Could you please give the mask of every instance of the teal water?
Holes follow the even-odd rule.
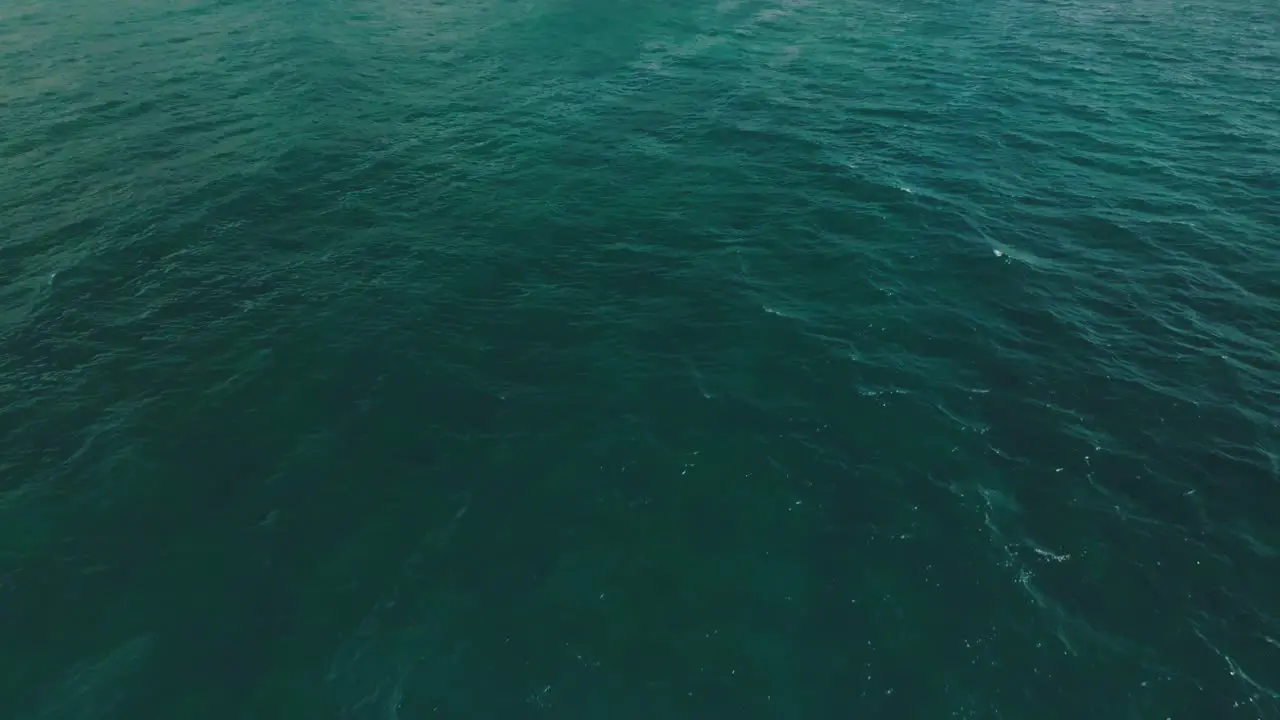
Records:
[[[0,717],[19,719],[829,719],[1280,719],[1280,6],[1261,0],[989,0],[678,0],[672,3],[488,0],[9,0],[0,13]]]

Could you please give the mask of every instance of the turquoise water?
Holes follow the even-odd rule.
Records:
[[[349,0],[9,0],[0,12],[0,714],[14,719],[445,718],[827,719],[1280,718],[1280,7],[1273,2],[726,0],[659,2]]]

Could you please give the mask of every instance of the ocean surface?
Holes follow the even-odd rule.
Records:
[[[1280,4],[1267,0],[621,0],[8,0],[0,6],[0,716],[7,720],[423,720],[1280,719]]]

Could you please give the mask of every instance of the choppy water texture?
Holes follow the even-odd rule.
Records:
[[[545,718],[799,720],[834,718],[1280,718],[1280,6],[1261,0],[734,1],[430,0],[11,0],[0,12],[0,717],[19,719]]]

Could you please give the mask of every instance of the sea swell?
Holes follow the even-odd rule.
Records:
[[[286,716],[332,717],[531,716],[553,712],[669,717],[1002,716],[1280,717],[1273,507],[1280,498],[1280,213],[1280,110],[1269,80],[1280,66],[1276,10],[1256,3],[939,2],[719,2],[599,7],[569,0],[498,3],[132,3],[17,6],[3,12],[0,357],[0,640],[25,661],[6,667],[0,703],[17,717]]]

